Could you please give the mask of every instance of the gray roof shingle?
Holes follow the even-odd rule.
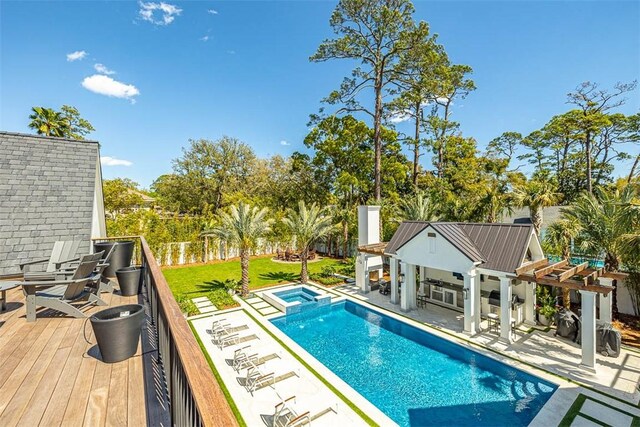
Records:
[[[99,158],[99,144],[94,141],[81,141],[6,132],[0,132],[0,275],[20,272],[16,263],[48,256],[56,240],[81,240],[80,252],[86,253],[89,249],[93,209],[94,189],[96,177],[96,165]]]

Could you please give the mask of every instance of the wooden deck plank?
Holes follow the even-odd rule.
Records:
[[[27,354],[32,346],[36,343],[40,336],[47,331],[47,327],[49,323],[48,319],[35,325],[33,328],[24,328],[25,336],[18,334],[8,341],[0,351],[0,358],[3,362],[0,366],[0,387],[2,387],[12,372]]]
[[[141,426],[146,425],[146,411],[141,409],[145,407],[145,391],[143,367],[141,362],[142,358],[142,348],[139,342],[136,355],[128,360],[129,379],[128,384],[128,391],[127,408],[128,414],[127,418],[130,425],[137,425]]]
[[[20,381],[20,385],[12,396],[10,401],[6,406],[0,417],[0,425],[11,426],[16,425],[23,414],[28,407],[28,403],[38,387],[48,369],[58,350],[58,346],[67,332],[69,327],[68,325],[62,325],[55,330],[54,334],[38,357],[26,376]],[[4,389],[0,394],[4,400]]]
[[[128,411],[127,407],[128,389],[126,385],[128,381],[128,360],[112,364],[111,379],[108,400],[108,409],[106,424],[108,426],[122,426],[128,424]],[[120,387],[117,385],[125,385]]]
[[[59,322],[54,321],[50,322],[24,356],[18,362],[15,367],[5,379],[4,383],[0,388],[0,416],[19,387],[24,379],[29,375],[32,367],[37,362],[43,352],[48,349],[49,342],[55,335]],[[45,352],[43,358],[48,357]],[[9,363],[10,358],[4,363]],[[57,345],[54,341],[51,345]],[[0,422],[0,425],[4,424]]]
[[[108,411],[108,400],[111,377],[112,365],[105,363],[98,363],[95,370],[87,408],[84,419],[84,425],[88,427],[100,427],[105,425]]]

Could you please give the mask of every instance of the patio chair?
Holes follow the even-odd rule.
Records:
[[[316,249],[314,248],[308,252],[308,255],[307,259],[310,260],[314,260],[316,257]]]
[[[85,287],[90,280],[94,277],[94,271],[104,253],[102,252],[95,254],[83,256],[75,270],[71,276],[67,278],[56,280],[48,280],[26,281],[19,283],[22,287],[26,300],[26,315],[28,323],[36,320],[36,309],[39,307],[46,307],[78,318],[82,318],[86,317],[83,312],[72,304],[82,299],[88,295],[88,303],[91,304],[95,303],[95,296],[90,293],[86,292]]]
[[[380,294],[385,295],[389,295],[391,290],[391,283],[388,281],[382,281],[379,287],[379,290]]]
[[[227,334],[225,333],[213,339],[214,344],[218,346],[222,350],[223,348],[232,346],[236,345],[256,339],[260,339],[257,335],[253,334],[249,335],[231,334]]]
[[[23,273],[32,272],[50,272],[58,270],[64,265],[72,261],[78,261],[77,252],[81,242],[73,240],[75,241],[56,241],[53,246],[51,253],[48,258],[42,258],[17,264]],[[39,269],[34,267],[40,265]]]
[[[337,413],[337,409],[330,407],[320,411],[313,415],[308,411],[303,412],[296,409],[294,405],[296,402],[296,396],[292,396],[284,400],[275,406],[272,425],[274,427],[291,427],[311,424],[311,422],[330,412],[334,412]]]

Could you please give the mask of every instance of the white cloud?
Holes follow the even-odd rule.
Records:
[[[131,161],[120,159],[108,156],[101,156],[101,164],[105,166],[130,166],[134,164]]]
[[[398,113],[393,115],[389,120],[393,123],[401,123],[407,121],[411,119],[411,115],[405,112],[401,112],[403,113]]]
[[[207,12],[210,14],[215,15],[219,14],[217,13],[219,12],[213,9],[209,9]]]
[[[75,51],[66,55],[67,61],[71,62],[84,59],[87,55],[87,51],[81,50],[83,51]]]
[[[201,41],[206,42],[208,41],[210,37],[207,35],[204,36],[199,39]]]
[[[85,78],[82,82],[82,86],[88,90],[98,94],[105,95],[105,96],[128,99],[133,103],[135,102],[134,97],[140,94],[139,90],[133,85],[123,83],[115,80],[108,76],[97,74]]]
[[[152,2],[144,3],[146,2],[140,2],[139,16],[144,20],[152,23],[156,25],[167,25],[173,22],[176,16],[181,14],[182,10],[176,6],[171,4],[162,2],[158,3]],[[156,17],[156,10],[163,16],[159,17]]]
[[[111,75],[116,74],[116,72],[109,69],[104,65],[100,63],[96,63],[95,65],[94,63],[94,68],[98,73],[106,75]]]
[[[284,140],[281,140],[280,143],[280,145],[284,146],[288,146],[291,145],[288,141]]]

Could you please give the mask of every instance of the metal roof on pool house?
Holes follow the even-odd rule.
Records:
[[[529,247],[530,240],[533,235],[533,227],[529,224],[478,223],[404,221],[386,246],[385,253],[389,255],[397,255],[397,250],[413,239],[426,229],[430,227],[444,238],[471,261],[480,263],[480,267],[492,270],[513,273],[521,265]]]

